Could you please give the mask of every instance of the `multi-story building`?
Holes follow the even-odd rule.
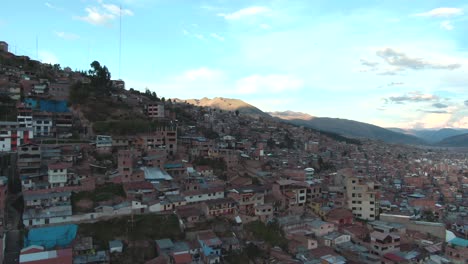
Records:
[[[144,134],[137,137],[135,143],[140,149],[144,150],[165,149],[168,155],[174,155],[177,151],[177,130],[176,126],[162,126],[157,128],[156,128],[154,132],[148,134]]]
[[[229,191],[227,196],[233,199],[237,202],[239,209],[239,213],[254,216],[256,212],[256,207],[264,204],[265,188],[256,186],[244,186],[246,187],[235,188]]]
[[[150,103],[145,106],[146,113],[149,118],[164,118],[165,116],[165,108],[163,103]]]
[[[29,128],[33,126],[33,120],[32,111],[31,107],[28,106],[22,103],[19,103],[17,106],[17,121],[19,125],[19,127],[25,127]]]
[[[371,221],[375,220],[379,213],[379,193],[380,185],[376,183],[371,181],[367,181],[363,178],[359,177],[348,177],[345,182],[346,186],[347,200],[348,208],[352,211],[354,216],[358,218]]]
[[[32,121],[32,125],[35,138],[36,137],[46,137],[53,136],[53,123],[52,119],[35,119]]]
[[[67,173],[69,166],[67,163],[56,163],[52,164],[48,164],[48,180],[52,188],[53,187],[64,187],[68,181],[68,177]]]
[[[291,180],[277,180],[273,185],[272,190],[274,196],[278,199],[281,209],[290,210],[297,212],[304,210],[306,204],[307,198],[307,187],[304,182],[302,182]]]
[[[128,182],[131,180],[131,176],[134,170],[134,168],[136,164],[136,160],[139,155],[138,151],[134,150],[119,150],[118,153],[118,170],[121,177],[122,182]]]
[[[47,172],[42,170],[41,165],[42,160],[42,156],[41,147],[35,144],[27,144],[22,146],[18,149],[17,162],[17,171],[19,176],[21,180],[22,186],[23,191],[36,189],[40,186],[46,187],[47,183]]]
[[[208,230],[206,231],[200,231],[197,236],[197,239],[200,245],[202,256],[204,263],[210,264],[221,263],[221,257],[222,241],[215,235],[213,231]]]
[[[370,234],[371,242],[371,250],[381,256],[386,255],[384,254],[392,252],[396,251],[399,251],[400,247],[400,236],[396,234],[390,233],[386,233],[375,231]]]
[[[202,208],[205,214],[208,218],[225,215],[231,215],[235,213],[236,207],[236,202],[231,198],[224,198],[222,199],[218,199],[205,201],[203,206]]]
[[[33,131],[32,127],[26,128],[28,127],[19,127],[19,124],[16,122],[0,122],[0,152],[5,151],[3,152],[16,151],[19,146],[30,143],[31,139],[33,139]]]

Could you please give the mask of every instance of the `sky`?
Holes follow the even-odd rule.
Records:
[[[269,1],[251,0],[17,0],[3,2],[0,11],[0,39],[8,42],[12,52],[48,63],[58,63],[76,70],[87,70],[94,59],[108,67],[114,79],[124,79],[126,87],[143,91],[147,88],[157,93],[159,97],[182,99],[224,97],[241,99],[265,111],[280,111],[289,110],[307,113],[314,116],[344,118],[387,127],[412,128],[468,128],[468,0],[273,0]]]

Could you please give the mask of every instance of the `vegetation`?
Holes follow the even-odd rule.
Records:
[[[123,120],[101,121],[95,122],[93,126],[94,131],[99,134],[103,134],[124,135],[142,133],[154,131],[159,127],[168,125],[168,123],[161,122],[149,120],[139,119],[134,119],[132,120]]]
[[[16,101],[7,96],[1,95],[0,96],[0,121],[16,121],[17,119],[17,113],[15,105]]]
[[[125,198],[126,196],[125,192],[121,184],[107,183],[108,184],[97,186],[94,191],[83,191],[77,193],[73,192],[71,198],[72,204],[72,208],[74,212],[78,211],[79,212],[88,212],[92,210],[97,204],[99,202],[110,200],[117,197]],[[93,202],[92,208],[86,209],[79,207],[78,203],[84,200],[88,200]]]
[[[210,166],[216,174],[216,172],[220,172],[219,173],[226,171],[227,169],[227,165],[224,159],[222,158],[210,158],[200,157],[196,157],[193,163],[197,166]]]
[[[277,246],[281,247],[283,250],[287,250],[288,241],[284,236],[284,234],[278,222],[274,221],[267,224],[260,221],[256,221],[248,223],[245,227],[247,231],[251,233],[256,240],[264,241],[272,247]]]
[[[229,252],[227,255],[224,259],[227,263],[232,264],[240,264],[249,263],[249,262],[259,258],[264,258],[266,253],[262,251],[262,250],[252,243],[248,243],[243,251],[235,252]]]
[[[106,66],[101,66],[98,61],[94,61],[89,65],[93,68],[89,70],[87,76],[91,81],[90,83],[86,83],[78,82],[71,86],[69,99],[72,104],[82,104],[86,102],[90,97],[94,96],[96,97],[107,96],[111,88],[111,75]]]
[[[179,222],[176,215],[165,215],[146,214],[142,215],[138,215],[115,218],[105,221],[101,221],[94,223],[79,224],[79,234],[85,236],[93,236],[97,243],[106,246],[108,241],[118,238],[124,238],[131,241],[142,240],[151,240],[167,238],[178,240],[183,239],[183,234],[179,227]]]

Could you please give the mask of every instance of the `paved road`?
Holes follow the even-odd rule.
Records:
[[[19,254],[22,247],[20,238],[21,234],[19,230],[11,230],[6,233],[6,245],[4,257],[4,264],[18,264],[19,262]]]
[[[7,199],[6,212],[6,244],[5,253],[4,264],[14,264],[19,263],[19,255],[22,245],[21,233],[18,229],[18,225],[20,221],[21,217],[21,213],[16,210],[12,205],[17,199],[21,199],[20,194],[9,194]]]

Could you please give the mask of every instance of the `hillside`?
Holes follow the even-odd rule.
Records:
[[[295,119],[289,117],[296,116],[305,116],[301,113],[294,115],[289,111],[284,114],[284,112],[277,112],[273,115],[293,124],[313,128],[318,130],[332,132],[343,136],[357,138],[366,138],[380,140],[389,143],[391,143],[421,145],[426,144],[426,142],[414,136],[396,132],[373,125],[356,121],[336,118],[312,117],[305,119]],[[284,116],[288,117],[290,118],[284,118]]]
[[[432,129],[410,129],[388,128],[391,130],[397,132],[415,136],[420,138],[430,143],[436,143],[441,141],[447,138],[468,133],[468,129],[459,129],[445,128],[436,130]]]
[[[178,99],[174,99],[174,101],[179,102],[185,102],[197,106],[203,107],[207,107],[219,109],[225,111],[238,111],[242,114],[247,115],[258,118],[258,117],[269,118],[271,117],[268,114],[253,106],[241,100],[237,99],[232,99],[220,97],[216,97],[211,99],[205,97],[201,99],[190,99],[184,100]]]
[[[458,135],[446,138],[436,144],[439,146],[448,147],[468,147],[468,133],[466,133],[464,134]]]

